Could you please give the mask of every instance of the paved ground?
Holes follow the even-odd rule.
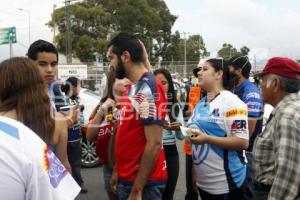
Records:
[[[108,199],[104,190],[103,176],[102,167],[100,166],[101,167],[87,169],[89,168],[82,169],[82,173],[88,193],[86,194],[80,194],[77,199],[78,200],[104,200]],[[182,152],[182,142],[178,142],[178,150],[180,153],[180,172],[174,197],[174,200],[182,200],[184,199],[185,189],[185,178],[184,174],[185,168],[185,158],[183,153]]]

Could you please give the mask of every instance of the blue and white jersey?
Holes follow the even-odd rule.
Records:
[[[258,87],[252,83],[248,80],[245,80],[244,82],[235,88],[234,92],[243,102],[247,104],[248,110],[248,117],[250,118],[261,119],[263,115],[264,106],[263,103],[262,95]]]
[[[192,144],[192,157],[197,176],[197,183],[198,187],[207,192],[213,194],[222,194],[227,193],[231,190],[239,187],[243,184],[246,174],[246,159],[243,151],[227,150],[215,145],[209,144],[198,145],[196,144]],[[234,94],[228,91],[222,91],[219,95],[214,98],[211,102],[206,104],[206,96],[199,102],[194,110],[192,115],[188,122],[188,127],[201,129],[200,130],[204,133],[212,136],[223,137],[235,136],[244,139],[249,139],[247,115],[247,106]]]

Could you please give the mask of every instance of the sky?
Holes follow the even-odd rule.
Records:
[[[274,56],[285,56],[300,60],[300,0],[198,0],[165,0],[169,8],[170,12],[178,17],[173,27],[173,31],[185,32],[189,35],[196,34],[200,34],[203,38],[207,48],[211,53],[213,57],[221,47],[224,42],[229,43],[238,49],[245,45],[251,49],[249,57],[258,59],[267,59]],[[24,56],[29,45],[29,24],[28,15],[30,12],[30,38],[31,42],[38,39],[44,39],[52,42],[53,32],[45,24],[50,20],[54,3],[59,7],[63,6],[63,0],[2,0],[0,11],[0,28],[15,26],[17,29],[17,37],[18,43],[13,45],[14,56]],[[0,61],[9,57],[9,45],[0,45]],[[21,8],[28,11],[21,11],[17,8]]]

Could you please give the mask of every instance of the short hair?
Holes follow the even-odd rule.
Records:
[[[46,86],[37,66],[30,59],[23,57],[16,57],[4,61],[0,63],[0,112],[6,112],[15,109],[17,113],[17,120],[21,122],[31,129],[45,141],[45,143],[49,144],[52,138],[55,126],[55,122],[51,115],[50,104],[50,100],[46,90]]]
[[[69,87],[72,86],[77,87],[78,85],[79,83],[80,85],[80,80],[76,77],[70,77],[66,80],[65,84],[63,84],[61,85],[61,89],[64,93],[68,95],[70,91],[71,88]]]
[[[268,77],[268,81],[270,84],[270,81],[276,78],[280,79],[281,84],[280,85],[281,90],[288,93],[295,93],[299,92],[300,88],[300,80],[290,78],[282,76],[275,74],[269,74]]]
[[[112,47],[112,52],[116,54],[119,58],[121,56],[124,51],[128,51],[130,53],[131,61],[135,63],[142,62],[143,56],[143,48],[139,40],[136,35],[128,33],[122,32],[115,36],[109,43],[107,48]]]
[[[242,69],[242,75],[246,78],[248,79],[250,75],[250,72],[252,67],[250,61],[249,63],[249,58],[246,56],[234,56],[236,57],[232,57],[228,62],[228,65],[232,65],[233,66],[235,70],[240,69]]]
[[[58,62],[58,52],[56,47],[51,43],[47,41],[41,39],[36,41],[31,44],[28,50],[27,55],[30,59],[35,60],[33,61],[37,60],[38,53],[42,52],[53,53],[56,55]]]

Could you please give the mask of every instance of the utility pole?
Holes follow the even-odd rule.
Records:
[[[10,58],[14,57],[13,56],[13,51],[12,38],[11,40],[12,35],[10,32],[9,37],[9,46]]]
[[[55,43],[56,28],[55,22],[56,24],[54,14],[56,8],[56,4],[54,4],[53,7],[52,21],[53,23],[53,43]]]
[[[187,40],[186,35],[189,33],[185,32],[180,33],[184,35],[184,71],[183,76],[186,77],[187,63],[187,48],[186,50],[187,46]]]
[[[65,9],[66,23],[67,31],[66,46],[66,50],[67,64],[72,64],[72,44],[71,31],[71,27],[70,10],[70,4],[72,0],[65,0]]]

